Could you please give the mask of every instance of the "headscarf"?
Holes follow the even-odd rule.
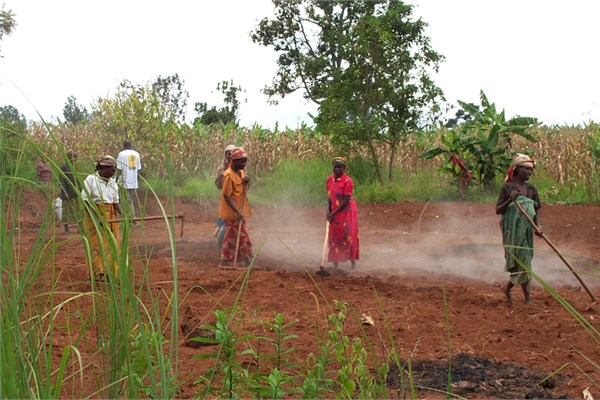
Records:
[[[236,145],[231,144],[227,145],[224,151],[224,159],[223,164],[225,169],[228,167],[231,160],[231,153],[238,147],[234,146]]]
[[[346,159],[340,156],[341,157],[335,157],[332,162],[332,165],[335,165],[337,163],[342,164],[345,168],[347,165]]]
[[[241,159],[244,158],[248,158],[248,157],[245,151],[242,147],[239,147],[232,151],[231,156],[231,160]]]
[[[242,147],[239,147],[237,148],[231,152],[230,157],[230,161],[229,165],[231,166],[234,160],[239,159],[248,158],[247,154],[246,153]]]
[[[116,168],[117,164],[115,159],[112,156],[108,155],[104,155],[106,156],[101,156],[96,162],[96,170],[98,170],[103,166],[111,166]]]
[[[510,181],[517,167],[522,166],[529,166],[535,169],[535,161],[528,155],[520,153],[516,153],[507,171],[507,176],[505,182]]]

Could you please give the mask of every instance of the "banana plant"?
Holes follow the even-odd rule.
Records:
[[[481,106],[461,101],[457,101],[461,107],[471,117],[455,130],[448,130],[442,129],[440,136],[442,146],[431,149],[420,156],[427,159],[443,154],[455,155],[463,160],[467,160],[467,167],[475,176],[480,187],[489,188],[493,186],[497,174],[504,171],[509,165],[513,151],[512,139],[516,134],[532,142],[536,141],[535,137],[528,132],[539,123],[536,118],[518,116],[507,120],[504,111],[498,112],[494,103],[490,103],[485,93],[481,90],[480,95]],[[455,178],[459,172],[445,161],[441,171],[449,173]]]
[[[494,103],[490,103],[484,92],[480,90],[480,97],[481,107],[462,101],[457,101],[463,110],[471,117],[463,126],[464,129],[471,130],[478,132],[486,132],[490,138],[497,136],[499,140],[506,143],[509,149],[512,149],[512,135],[518,135],[532,142],[536,141],[535,137],[528,133],[529,130],[539,124],[537,118],[516,116],[506,121],[505,111],[498,112]]]
[[[464,192],[467,186],[473,177],[472,173],[475,169],[476,165],[475,160],[472,154],[476,149],[476,138],[463,135],[461,131],[457,131],[440,126],[441,132],[440,138],[441,146],[434,147],[419,156],[428,160],[444,154],[444,161],[438,170],[443,173],[451,176],[456,183],[460,197],[464,199]]]

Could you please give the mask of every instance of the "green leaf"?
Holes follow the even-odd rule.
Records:
[[[193,337],[195,338],[191,338],[190,341],[196,342],[209,345],[215,344],[219,344],[220,342],[218,339],[205,337]]]
[[[490,149],[494,149],[497,146],[499,138],[499,132],[500,128],[497,124],[491,129],[489,136],[488,137],[488,141],[487,145],[488,145]]]
[[[442,154],[446,153],[447,151],[446,149],[439,147],[428,150],[427,152],[421,154],[419,157],[426,159],[430,159]]]

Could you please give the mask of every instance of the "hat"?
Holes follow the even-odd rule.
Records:
[[[344,166],[348,165],[345,159],[346,158],[341,157],[337,157],[333,159],[332,164],[333,165],[338,164],[342,164]]]
[[[230,144],[226,146],[225,151],[226,152],[235,150],[238,147],[232,144]]]
[[[97,167],[106,166],[111,166],[116,168],[116,160],[112,157],[110,155],[106,155],[101,157],[96,161],[96,165]]]

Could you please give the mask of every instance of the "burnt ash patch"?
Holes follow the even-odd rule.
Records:
[[[528,399],[565,399],[569,397],[555,392],[556,384],[565,377],[558,375],[549,378],[549,373],[528,369],[514,363],[501,363],[492,361],[486,358],[466,353],[460,353],[451,358],[451,394],[467,398],[486,398],[509,399],[519,398]],[[435,393],[440,394],[447,391],[448,373],[448,362],[426,361],[412,361],[410,365],[414,385],[420,397]],[[402,361],[403,377],[400,376],[398,367],[394,364],[390,364],[390,369],[386,383],[389,388],[397,392],[399,399],[410,395],[407,361]]]

